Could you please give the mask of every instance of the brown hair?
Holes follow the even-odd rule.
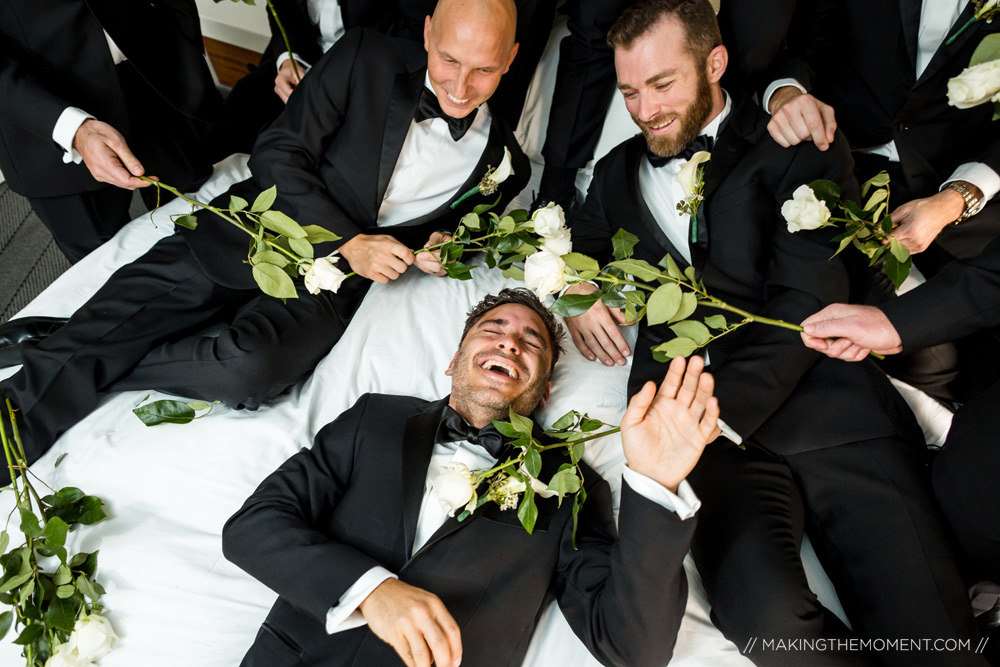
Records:
[[[496,295],[489,294],[469,311],[460,342],[464,341],[467,335],[475,325],[487,312],[504,305],[513,304],[524,306],[536,313],[542,321],[548,333],[552,347],[552,356],[550,371],[554,366],[562,351],[562,342],[565,334],[563,328],[552,313],[547,310],[534,293],[525,288],[504,288]]]
[[[708,0],[639,0],[620,15],[608,32],[607,41],[612,48],[628,49],[640,37],[648,32],[663,19],[674,18],[685,28],[687,51],[700,61],[705,61],[712,50],[723,43],[714,10]]]

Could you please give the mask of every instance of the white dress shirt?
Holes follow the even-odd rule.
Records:
[[[956,21],[970,0],[923,0],[918,29],[918,47],[916,57],[916,76],[918,80],[939,48],[956,27]],[[958,180],[966,181],[977,186],[988,201],[1000,191],[1000,176],[989,166],[980,162],[970,162],[958,166],[945,183]],[[803,92],[807,92],[804,86],[795,79],[787,78],[774,81],[766,88],[762,102],[764,109],[769,111],[769,103],[772,95],[779,87],[790,86],[798,88]],[[858,150],[862,152],[884,156],[894,163],[900,160],[894,140],[882,145]]]
[[[432,481],[442,472],[443,466],[454,463],[463,463],[471,470],[492,468],[497,462],[484,448],[464,441],[448,443],[438,443],[434,445],[425,480],[424,491],[417,522],[412,555],[416,554],[448,519],[448,513],[431,490]],[[326,631],[331,634],[365,625],[366,621],[357,608],[384,580],[398,577],[389,570],[377,566],[366,572],[341,597],[328,612],[326,620]],[[690,519],[700,507],[700,501],[685,479],[680,484],[676,495],[652,479],[634,471],[626,466],[623,470],[623,479],[637,493],[658,504],[677,513],[682,520]]]
[[[319,29],[320,34],[317,42],[324,54],[346,33],[339,0],[307,0],[307,11],[309,18]],[[297,62],[303,65],[306,72],[314,63],[307,63],[294,51],[292,55]],[[284,51],[277,58],[276,65],[279,69],[289,57],[288,51]]]
[[[454,141],[446,121],[438,117],[418,122],[412,120],[378,212],[377,225],[381,227],[392,226],[418,219],[461,195],[459,190],[468,179],[480,161],[487,146],[491,124],[491,117],[487,105],[481,105],[471,126],[461,139]],[[425,86],[432,91],[429,77],[425,77]]]

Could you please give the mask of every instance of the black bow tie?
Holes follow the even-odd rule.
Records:
[[[435,443],[445,443],[461,441],[466,441],[483,447],[490,455],[499,460],[505,447],[504,438],[491,423],[482,429],[478,429],[468,424],[464,418],[449,406],[446,406],[437,430],[435,438]]]
[[[675,159],[690,160],[693,155],[699,151],[706,151],[711,152],[714,145],[714,138],[707,135],[699,135],[692,144],[675,155],[667,157],[662,157],[654,154],[649,148],[648,142],[646,148],[647,157],[654,168],[659,168]]]
[[[418,123],[425,120],[436,118],[442,118],[448,125],[449,131],[454,141],[460,140],[468,131],[475,119],[478,109],[474,109],[471,113],[462,118],[454,118],[444,113],[435,94],[425,86],[422,92],[419,104],[413,119]]]

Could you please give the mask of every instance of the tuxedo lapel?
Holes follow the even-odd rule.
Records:
[[[960,51],[967,41],[978,37],[985,21],[976,21],[961,33],[950,45],[945,42],[974,15],[975,7],[973,2],[969,2],[964,9],[955,23],[948,32],[946,37],[917,81],[916,86],[932,78],[938,70],[945,66],[952,57]],[[963,68],[969,63],[962,63]]]
[[[382,141],[376,197],[374,210],[378,211],[392,175],[419,101],[425,79],[426,67],[423,66],[414,71],[405,71],[396,75],[387,111]]]
[[[408,560],[412,552],[420,507],[422,502],[427,472],[434,445],[434,437],[444,409],[448,402],[448,397],[429,404],[420,412],[410,417],[406,425],[401,457],[403,488],[403,509],[405,548],[404,559]]]
[[[911,82],[916,80],[916,59],[918,48],[918,38],[921,7],[921,0],[899,0],[901,25],[903,36],[910,65],[910,70],[913,74]]]
[[[641,162],[645,157],[645,138],[640,136],[632,140],[628,145],[627,163],[629,167],[626,176],[626,183],[628,191],[625,201],[635,202],[635,216],[652,239],[662,248],[665,253],[669,253],[681,267],[688,265],[683,256],[671,242],[650,210],[642,194],[639,182],[639,172],[642,166]]]

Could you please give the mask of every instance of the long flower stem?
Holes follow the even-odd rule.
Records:
[[[267,5],[281,34],[289,59],[292,63],[293,71],[296,77],[301,81],[301,77],[296,62],[293,55],[289,39],[281,21],[275,8],[270,0],[267,0]]]

